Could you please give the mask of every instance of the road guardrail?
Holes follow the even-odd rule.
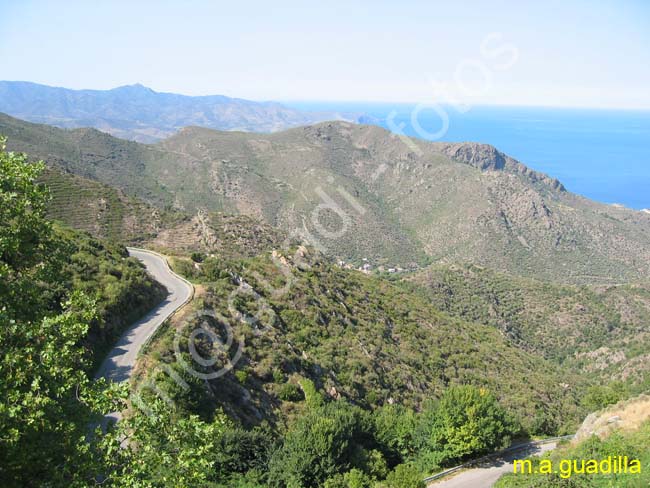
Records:
[[[500,451],[495,452],[467,462],[462,464],[435,474],[422,480],[426,483],[440,479],[461,470],[498,456],[529,447],[542,445],[563,440],[573,439],[574,435],[568,435],[548,438],[539,440],[516,444]]]

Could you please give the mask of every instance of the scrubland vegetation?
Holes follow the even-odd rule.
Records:
[[[27,162],[27,157],[2,151],[0,155],[0,428],[0,478],[3,486],[141,486],[389,488],[423,487],[421,479],[432,472],[508,445],[515,438],[573,432],[584,414],[645,388],[643,368],[631,382],[624,378],[604,383],[596,370],[578,376],[567,366],[581,364],[581,353],[608,346],[607,332],[623,342],[645,316],[645,291],[642,287],[607,290],[554,286],[472,271],[464,276],[451,268],[413,277],[408,282],[342,269],[318,251],[291,243],[286,250],[272,252],[283,239],[282,233],[243,217],[211,216],[212,222],[221,232],[210,243],[180,250],[172,261],[174,269],[199,285],[201,290],[183,321],[166,323],[146,351],[146,365],[132,385],[111,385],[91,380],[94,366],[125,327],[164,297],[165,292],[121,246],[51,222],[48,217],[49,190],[39,183],[44,165]],[[221,337],[231,332],[243,355],[220,376],[204,381],[179,360],[191,363],[189,333],[203,321]],[[544,325],[554,319],[553,303],[582,317],[574,332],[588,341],[585,350],[554,343]],[[578,449],[601,454],[620,447],[646,456],[647,428],[636,434],[622,435],[603,442],[591,441]],[[103,413],[124,410],[124,419],[104,432],[95,428]],[[199,339],[191,345],[204,358],[214,354],[215,340]],[[158,387],[141,392],[142,410],[129,394],[150,380]],[[200,372],[227,366],[229,350],[214,365],[192,365]],[[627,305],[612,313],[610,302]]]

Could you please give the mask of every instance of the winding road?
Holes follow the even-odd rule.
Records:
[[[141,319],[129,327],[122,335],[102,363],[96,374],[96,378],[105,378],[112,381],[119,382],[129,379],[136,361],[138,353],[142,347],[164,321],[192,298],[194,289],[191,284],[174,273],[169,267],[164,257],[149,251],[133,248],[127,248],[130,255],[141,261],[150,275],[167,289],[169,293],[167,297]]]

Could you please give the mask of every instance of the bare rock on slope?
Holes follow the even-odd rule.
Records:
[[[441,152],[457,161],[469,164],[483,171],[492,170],[500,170],[522,175],[534,183],[540,183],[548,187],[553,190],[562,191],[567,191],[558,179],[550,177],[543,173],[532,170],[520,162],[501,152],[489,144],[471,143],[465,143],[439,143],[437,144]]]
[[[642,423],[650,418],[650,396],[644,394],[634,398],[620,402],[605,409],[591,414],[587,416],[574,438],[573,443],[578,443],[593,435],[603,438],[607,437],[613,432],[620,429],[627,430],[635,430],[639,428]]]

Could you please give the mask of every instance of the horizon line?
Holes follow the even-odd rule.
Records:
[[[189,97],[211,97],[218,96],[261,103],[278,103],[282,104],[303,103],[338,104],[404,105],[423,105],[447,107],[464,106],[471,107],[491,107],[545,109],[589,110],[616,111],[650,112],[650,105],[638,107],[607,105],[603,106],[585,105],[564,105],[529,103],[507,103],[491,102],[459,103],[439,102],[428,100],[403,100],[399,101],[391,100],[334,99],[300,98],[258,98],[254,97],[248,98],[236,95],[228,95],[220,93],[196,94],[192,95],[173,91],[159,91],[142,83],[138,82],[115,86],[111,88],[72,88],[56,85],[52,85],[26,80],[9,80],[5,79],[0,82],[15,83],[26,83],[53,88],[75,91],[111,91],[121,88],[139,86],[160,94],[168,94]]]

